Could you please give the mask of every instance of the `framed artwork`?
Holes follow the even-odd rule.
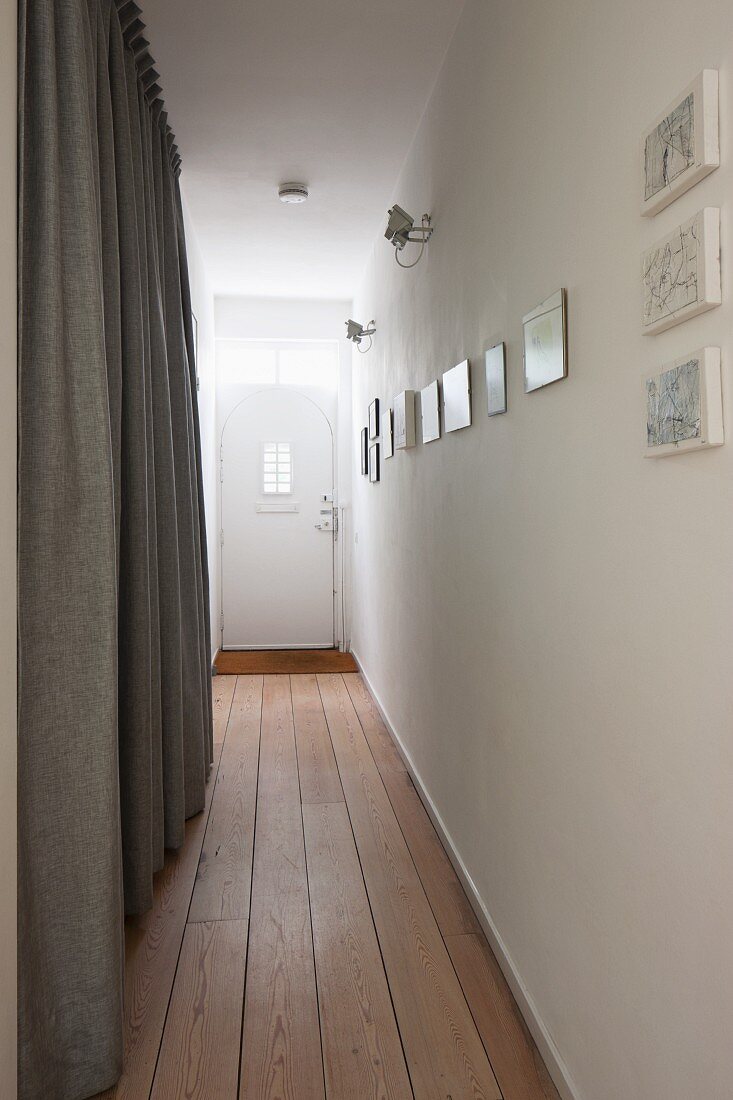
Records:
[[[717,70],[706,69],[658,115],[643,135],[641,152],[642,190],[641,212],[645,216],[655,215],[720,165],[718,103],[719,95]]]
[[[439,389],[437,379],[420,391],[421,399],[422,441],[426,443],[440,438]]]
[[[488,412],[489,417],[507,412],[505,344],[503,342],[485,351],[485,364]]]
[[[415,446],[415,390],[404,390],[394,398],[393,421],[394,449],[403,449]]]
[[[660,373],[646,381],[646,457],[661,457],[686,451],[723,445],[724,440],[720,360],[720,348],[705,347],[664,366]]]
[[[382,413],[381,420],[381,431],[384,459],[393,457],[393,418],[392,409],[390,407]]]
[[[720,249],[720,211],[716,208],[705,208],[660,240],[642,255],[642,325],[645,334],[658,333],[721,304]]]
[[[446,433],[458,430],[471,425],[470,372],[469,360],[467,358],[442,375],[443,389],[444,428]]]
[[[368,472],[368,461],[369,447],[368,428],[364,427],[361,431],[361,471],[362,475],[367,476]]]
[[[196,391],[200,391],[199,359],[198,319],[192,309],[191,314],[193,338],[194,352],[194,365],[196,384]]]
[[[564,287],[548,298],[523,318],[524,366],[525,393],[529,393],[567,377],[567,344],[566,291]]]
[[[370,446],[369,451],[368,461],[369,481],[373,483],[380,481],[380,447],[379,443],[375,443]]]
[[[369,438],[372,439],[376,438],[379,434],[379,399],[375,398],[369,406],[369,418],[368,422],[369,432]]]

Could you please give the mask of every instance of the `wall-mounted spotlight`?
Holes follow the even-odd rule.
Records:
[[[345,322],[347,330],[347,339],[353,342],[359,351],[363,354],[370,350],[372,343],[372,338],[376,331],[375,322],[372,318],[366,327],[351,319]],[[361,349],[361,342],[366,337],[370,338],[367,348]]]
[[[425,245],[430,238],[434,228],[431,224],[431,218],[429,214],[423,214],[421,226],[415,227],[413,218],[401,207],[396,205],[388,211],[388,224],[384,235],[393,245],[395,249],[395,258],[398,265],[404,268],[414,267],[422,257]],[[405,264],[400,261],[399,254],[404,248],[407,243],[419,243],[421,247],[417,257],[411,264]]]

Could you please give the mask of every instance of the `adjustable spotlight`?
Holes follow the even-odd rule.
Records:
[[[370,350],[372,343],[372,338],[376,331],[375,322],[372,318],[366,327],[351,319],[345,322],[347,330],[347,339],[353,342],[359,351],[363,354]],[[360,345],[363,337],[369,337],[369,343],[368,347],[361,349]]]
[[[384,235],[393,245],[395,249],[395,258],[398,265],[404,268],[414,267],[422,257],[425,245],[432,235],[433,229],[430,215],[425,213],[422,217],[422,225],[415,227],[413,218],[403,209],[397,205],[388,210],[388,224]],[[410,264],[402,264],[398,256],[407,243],[419,243],[421,247],[416,260]]]

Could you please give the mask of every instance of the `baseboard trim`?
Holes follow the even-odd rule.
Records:
[[[380,697],[357,652],[352,648],[351,653],[368,688],[374,699],[383,721],[393,739],[467,895],[548,1070],[563,1100],[583,1100],[555,1043],[522,979],[518,969],[500,935],[487,906],[480,894],[428,790],[387,713]]]

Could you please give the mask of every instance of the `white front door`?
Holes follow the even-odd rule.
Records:
[[[222,436],[222,639],[223,648],[286,648],[334,646],[334,538],[335,534],[333,432],[322,409],[294,389],[276,388],[257,393],[243,400],[228,417]]]

